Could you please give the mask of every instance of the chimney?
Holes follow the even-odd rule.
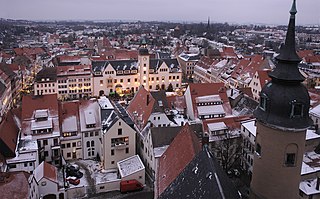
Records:
[[[203,147],[207,145],[208,147],[209,143],[209,137],[207,133],[203,133],[202,140],[202,147]]]
[[[150,98],[149,100],[149,94],[147,94],[147,101],[146,105],[148,106],[149,102]]]
[[[234,91],[235,90],[231,89],[231,96],[233,96]]]
[[[317,177],[316,186],[316,190],[319,190],[320,181],[320,177],[318,175]]]

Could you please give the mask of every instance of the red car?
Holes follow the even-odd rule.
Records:
[[[120,189],[121,193],[124,193],[134,191],[142,190],[144,186],[138,181],[134,179],[133,180],[129,180],[121,181],[120,184]]]
[[[66,179],[70,184],[77,185],[80,183],[80,179],[78,179],[75,177],[69,176],[71,177],[69,177]]]

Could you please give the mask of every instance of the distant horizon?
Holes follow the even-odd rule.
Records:
[[[212,23],[249,24],[261,24],[284,25],[288,24],[289,18],[289,13],[293,0],[263,0],[259,1],[255,0],[243,0],[239,1],[229,0],[204,0],[200,1],[184,0],[176,0],[172,1],[168,0],[157,0],[153,1],[147,0],[90,0],[67,0],[44,1],[42,0],[0,0],[2,5],[0,8],[0,18],[19,20],[42,21],[83,21],[102,21],[106,20],[119,21],[149,21],[172,22],[206,22],[209,16]],[[297,11],[298,9],[296,25],[320,25],[320,0],[297,0]]]
[[[84,22],[105,23],[111,22],[124,23],[135,23],[140,22],[151,23],[149,22],[172,23],[189,24],[198,23],[203,23],[207,24],[208,20],[204,21],[198,20],[193,21],[173,20],[148,20],[150,21],[144,20],[140,20],[120,19],[69,19],[40,19],[36,19],[32,20],[28,19],[20,19],[4,18],[0,18],[0,19],[7,20],[17,21],[21,21],[40,22],[38,23],[45,22],[51,23],[58,22]],[[249,22],[245,23],[233,22],[225,22],[211,21],[210,19],[210,24],[222,24],[226,23],[230,25],[248,25],[269,26],[287,26],[288,24],[289,23],[283,24],[277,24],[259,23]],[[312,26],[316,26],[320,28],[320,24],[295,24],[298,26],[308,26],[306,27]]]

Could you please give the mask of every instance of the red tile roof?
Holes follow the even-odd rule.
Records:
[[[13,115],[10,110],[4,117],[2,122],[0,124],[0,141],[1,145],[0,148],[0,152],[3,156],[8,157],[15,157],[15,151],[18,137],[19,131],[19,129],[16,124],[14,119],[14,115]]]
[[[137,92],[127,108],[127,111],[133,121],[137,126],[140,130],[145,126],[148,121],[148,120],[154,109],[154,106],[158,106],[155,102],[155,100],[149,92],[142,86],[141,85],[138,91],[139,92]],[[139,125],[138,119],[141,119],[141,125]],[[149,100],[148,104],[147,102],[147,97]]]
[[[311,57],[309,56],[314,56],[314,51],[312,50],[302,50],[297,52],[300,58]]]
[[[234,116],[232,117],[216,118],[212,119],[208,119],[203,121],[203,132],[208,132],[208,124],[222,122],[226,123],[225,124],[228,128],[230,130],[240,129],[241,128],[241,124],[240,123],[247,120],[251,119],[253,119],[247,116]]]
[[[63,102],[59,103],[59,117],[60,125],[62,125],[63,121],[68,118],[74,116],[78,119],[76,120],[79,121],[79,102],[77,101],[73,101],[69,102]],[[61,131],[64,132],[64,129],[60,127]],[[77,125],[77,129],[79,129],[79,122]]]
[[[29,197],[29,188],[28,179],[30,175],[26,172],[9,172],[7,173],[0,173],[1,177],[4,177],[4,182],[0,182],[0,192],[0,198],[3,199],[28,199]]]
[[[166,189],[183,170],[190,162],[201,150],[201,146],[199,140],[187,123],[181,130],[171,143],[167,149],[161,157],[159,161],[159,167],[157,179],[158,179],[157,186],[157,192],[158,196]]]
[[[271,79],[268,75],[268,73],[272,70],[258,70],[257,73],[258,73],[258,77],[260,82],[261,88],[268,82],[272,80]]]
[[[35,169],[34,173],[35,177],[38,183],[42,178],[46,178],[54,182],[58,183],[57,178],[57,168],[54,166],[44,161]]]
[[[190,89],[190,90],[192,102],[195,115],[195,117],[198,117],[196,102],[195,98],[202,96],[215,95],[219,95],[223,103],[222,105],[227,116],[232,114],[232,110],[230,104],[226,91],[226,89],[224,85],[224,83],[190,83],[188,89]]]
[[[26,120],[32,118],[34,111],[40,109],[49,109],[51,117],[52,116],[58,116],[58,105],[57,94],[49,94],[51,95],[35,96],[27,95],[23,96],[22,101],[22,120]]]

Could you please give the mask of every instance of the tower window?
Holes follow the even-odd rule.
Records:
[[[295,155],[296,157],[295,153],[288,153],[286,154],[285,165],[289,167],[295,166]]]
[[[261,145],[257,143],[256,147],[256,151],[257,155],[261,156]]]
[[[294,102],[292,104],[290,117],[303,117],[303,111],[304,105],[302,103],[298,103]]]
[[[260,99],[259,108],[263,110],[264,111],[266,111],[267,105],[267,96],[264,94],[263,93],[260,97]]]

